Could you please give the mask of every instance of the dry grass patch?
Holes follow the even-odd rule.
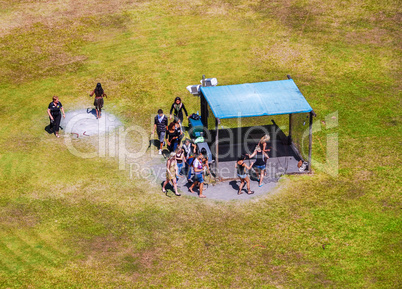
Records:
[[[100,20],[103,15],[108,15],[117,13],[127,9],[134,8],[143,1],[125,0],[103,0],[99,1],[89,0],[45,0],[39,1],[21,0],[19,1],[1,1],[0,4],[3,12],[0,12],[0,37],[12,33],[17,28],[28,28],[37,23],[42,23],[47,26],[52,27],[58,27],[63,23],[68,22],[73,19],[78,19],[84,17],[97,16]]]

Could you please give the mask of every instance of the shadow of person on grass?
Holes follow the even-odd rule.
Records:
[[[159,140],[155,139],[150,139],[149,142],[149,147],[153,146],[154,147],[158,148],[159,149],[160,144]]]
[[[49,124],[43,129],[49,134],[53,134],[54,133],[52,127],[51,129],[51,125]]]
[[[172,196],[168,195],[168,190],[171,190],[174,194],[174,188],[171,184],[170,181],[165,187],[166,192],[164,193],[167,197],[171,197]],[[161,184],[161,190],[163,187],[164,181],[162,181]]]

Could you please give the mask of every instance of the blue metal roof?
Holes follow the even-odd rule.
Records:
[[[252,83],[233,85],[209,87],[201,87],[201,91],[208,103],[215,117],[222,119],[245,117],[250,117],[296,113],[303,113],[312,111],[312,109],[292,79],[287,80],[273,81],[268,82]]]

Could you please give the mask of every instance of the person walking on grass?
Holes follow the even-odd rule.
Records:
[[[95,106],[96,111],[96,115],[97,119],[101,118],[101,111],[103,107],[104,103],[104,102],[103,98],[106,97],[107,99],[107,95],[104,92],[103,87],[102,89],[101,83],[97,83],[96,88],[89,94],[91,97],[95,94],[94,106]]]
[[[156,129],[158,137],[159,143],[160,143],[159,148],[159,154],[162,154],[162,150],[164,143],[166,132],[168,125],[168,121],[167,117],[163,114],[163,110],[161,109],[158,110],[158,115],[155,116],[154,123],[154,128],[152,134],[154,134]]]
[[[245,170],[250,170],[253,164],[252,162],[249,166],[246,165],[244,161],[246,157],[245,155],[241,155],[241,156],[237,161],[235,165],[235,167],[237,171],[237,175],[240,179],[241,183],[239,188],[238,195],[242,194],[242,189],[245,183],[247,184],[247,194],[254,194],[254,191],[251,191],[250,188],[250,180],[247,174],[247,171]]]
[[[254,151],[250,156],[249,154],[249,158],[254,158],[252,157],[256,156],[256,160],[254,164],[253,163],[253,168],[255,169],[259,183],[259,187],[262,187],[263,185],[264,169],[265,171],[266,165],[266,159],[269,159],[269,156],[263,151],[262,150],[260,146],[256,146],[255,150]]]
[[[47,112],[50,120],[50,129],[54,132],[55,136],[59,138],[59,129],[61,118],[60,110],[62,113],[64,119],[65,117],[65,113],[62,104],[57,96],[53,96],[52,100],[53,101],[49,104]]]
[[[203,193],[203,189],[204,183],[203,174],[204,168],[202,163],[203,155],[201,154],[199,154],[195,159],[193,163],[194,173],[194,183],[190,186],[189,190],[191,193],[195,193],[193,190],[194,186],[199,186],[199,197],[202,198],[206,198],[205,194],[204,196]]]
[[[180,97],[176,97],[173,104],[172,105],[170,111],[170,119],[172,119],[172,112],[174,112],[174,118],[176,121],[180,121],[180,125],[183,125],[183,121],[184,117],[183,114],[183,110],[185,113],[187,118],[188,118],[188,114],[186,109],[184,105],[181,101],[181,99]]]
[[[166,188],[167,183],[172,182],[174,188],[174,192],[176,196],[180,196],[182,195],[177,192],[177,182],[176,177],[178,173],[178,170],[176,158],[176,153],[174,152],[173,151],[170,155],[169,159],[167,161],[166,168],[167,166],[166,175],[166,179],[163,185],[162,189],[163,193],[167,193],[166,192],[165,186]]]

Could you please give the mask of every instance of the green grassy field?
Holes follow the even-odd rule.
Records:
[[[399,1],[303,1],[239,1],[141,1],[121,0],[99,1],[0,1],[0,288],[342,288],[401,288],[401,183],[400,179],[401,97],[401,10]],[[157,184],[135,175],[131,177],[128,170],[120,170],[117,156],[86,159],[72,155],[63,141],[43,130],[48,123],[46,109],[53,95],[58,95],[67,111],[92,106],[88,93],[100,81],[108,95],[106,110],[118,116],[127,127],[137,125],[149,131],[150,118],[160,107],[167,111],[175,96],[181,96],[191,113],[198,110],[199,102],[184,89],[188,85],[198,83],[202,75],[217,77],[221,85],[284,79],[290,74],[316,113],[320,129],[313,136],[314,175],[284,177],[275,192],[248,202],[217,202],[186,197],[166,198]],[[338,133],[339,169],[337,176],[327,174],[320,164],[326,163],[327,135]],[[97,147],[95,138],[76,141],[77,147],[90,150]],[[338,112],[338,126],[328,129],[324,122],[327,115]],[[130,135],[127,144],[135,148],[140,141]]]

